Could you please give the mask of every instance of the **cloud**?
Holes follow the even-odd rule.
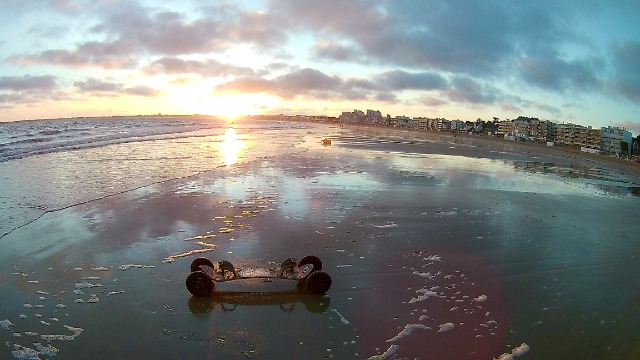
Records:
[[[170,74],[174,75],[195,74],[205,77],[249,76],[254,75],[254,71],[250,68],[246,67],[239,67],[222,63],[212,59],[200,61],[196,60],[187,60],[177,57],[164,57],[154,61],[150,65],[145,68],[145,72],[149,74]]]
[[[615,126],[625,128],[629,131],[632,132],[633,137],[639,136],[640,132],[640,121],[631,121],[627,121],[619,122],[611,126]]]
[[[104,43],[92,41],[83,44],[77,48],[72,50],[59,49],[53,50],[46,50],[37,54],[27,55],[16,55],[9,57],[8,61],[25,66],[41,64],[51,64],[70,67],[86,67],[93,66],[108,69],[130,69],[136,67],[138,61],[136,57],[129,55],[135,51],[131,46],[125,43],[118,42],[110,43]]]
[[[568,61],[557,58],[542,58],[522,57],[518,63],[518,68],[523,78],[530,84],[544,89],[563,92],[563,91],[574,90],[587,91],[595,89],[600,86],[600,82],[596,75],[597,61],[581,60]]]
[[[368,99],[395,102],[399,98],[393,93],[407,90],[424,90],[445,89],[449,87],[446,79],[436,73],[412,73],[400,70],[390,71],[371,75],[371,79],[351,77],[346,78],[328,75],[316,69],[306,68],[293,71],[271,79],[267,79],[259,77],[242,77],[231,80],[216,87],[216,91],[223,92],[264,92],[287,99],[299,98],[318,99],[361,100]]]
[[[34,104],[46,100],[52,99],[57,100],[66,98],[65,94],[60,91],[57,77],[50,75],[35,76],[29,75],[21,76],[0,76],[0,103],[3,104],[2,108],[5,109],[13,108],[23,104]]]
[[[19,91],[34,90],[45,91],[49,91],[54,89],[58,86],[57,83],[56,77],[50,75],[38,76],[25,75],[23,76],[4,76],[0,77],[0,90]]]
[[[93,78],[90,78],[85,81],[78,81],[74,82],[74,86],[76,86],[79,90],[89,92],[117,92],[122,90],[123,88],[122,84],[104,81]]]
[[[118,42],[126,42],[148,53],[154,54],[171,55],[202,53],[224,50],[242,43],[253,44],[264,48],[281,44],[287,38],[275,17],[258,12],[243,11],[239,8],[227,5],[213,6],[206,15],[200,14],[200,18],[190,14],[171,11],[159,11],[155,9],[128,4],[125,6],[113,9],[101,24],[93,28],[94,32],[106,35],[110,38],[116,38]]]
[[[152,87],[144,86],[135,86],[133,87],[129,87],[124,89],[124,92],[129,95],[139,96],[146,97],[155,97],[161,94],[162,93],[158,90]]]
[[[395,70],[382,73],[378,81],[382,84],[393,90],[423,90],[444,89],[448,87],[448,82],[444,77],[438,74],[429,72],[411,73],[400,70]]]
[[[321,59],[337,61],[362,61],[364,56],[354,45],[342,44],[328,40],[320,39],[316,43],[312,50],[313,55]]]
[[[145,86],[135,86],[127,87],[120,83],[105,81],[93,78],[89,78],[84,81],[76,81],[73,85],[79,90],[83,92],[88,93],[94,96],[113,97],[123,95],[129,95],[149,97],[153,97],[158,96],[161,92],[154,88]]]
[[[487,84],[482,84],[468,77],[457,77],[452,82],[452,88],[445,92],[447,98],[452,101],[457,102],[463,102],[477,104],[491,104],[498,100],[499,94],[498,90]]]
[[[434,107],[444,105],[448,103],[446,100],[437,97],[429,96],[424,96],[419,99],[421,104],[423,104],[427,106]]]
[[[256,12],[242,11],[238,8],[230,7],[223,12],[212,12],[204,17],[195,17],[187,14],[150,8],[127,2],[122,2],[117,6],[108,6],[95,13],[100,16],[98,24],[90,27],[87,31],[87,37],[99,39],[80,43],[72,48],[49,49],[33,54],[18,54],[11,56],[9,60],[20,65],[51,64],[73,67],[97,66],[107,69],[132,69],[137,66],[141,56],[158,55],[173,56],[193,54],[204,54],[224,51],[240,44],[248,44],[265,49],[272,49],[285,42],[287,36],[278,24],[275,17]],[[61,2],[61,5],[72,4],[74,2]]]
[[[640,41],[619,42],[612,46],[612,60],[614,72],[609,84],[612,89],[618,94],[637,104],[640,104],[640,66],[638,65],[640,60]]]
[[[330,93],[334,92],[341,87],[342,83],[341,79],[335,76],[329,76],[315,69],[305,68],[282,75],[271,80],[256,78],[242,78],[233,80],[221,85],[216,88],[217,91],[221,91],[262,92],[267,92],[285,99],[290,99],[298,97],[309,97],[321,99],[331,98]]]
[[[517,13],[514,20],[514,11],[509,4],[500,2],[487,4],[483,2],[449,2],[416,0],[412,1],[400,0],[382,3],[364,0],[348,1],[331,0],[327,1],[284,2],[270,1],[271,11],[279,14],[280,18],[288,18],[291,26],[310,31],[320,37],[342,39],[340,43],[333,42],[316,44],[313,50],[315,54],[334,59],[360,61],[364,58],[386,64],[471,73],[496,72],[505,54],[513,53],[514,45],[509,35],[512,27],[517,26]],[[353,57],[353,48],[363,53],[358,57]],[[352,44],[347,48],[344,43]]]

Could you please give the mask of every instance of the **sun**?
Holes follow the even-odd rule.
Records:
[[[232,121],[244,115],[260,113],[260,110],[273,105],[275,101],[273,97],[260,94],[242,94],[236,93],[234,94],[228,94],[212,96],[208,104],[206,105],[207,113],[224,119],[228,121]]]
[[[231,94],[233,95],[212,96],[210,103],[206,105],[210,114],[229,120],[233,120],[239,117],[243,114],[249,114],[253,111],[251,103],[242,100],[242,94]]]

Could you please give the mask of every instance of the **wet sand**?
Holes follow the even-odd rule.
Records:
[[[558,159],[557,155],[450,142],[422,142],[336,128],[310,132],[301,150],[220,168],[188,178],[160,183],[54,212],[0,239],[1,336],[6,345],[0,358],[11,358],[11,351],[30,349],[64,358],[256,358],[366,359],[381,358],[493,359],[526,343],[530,348],[524,359],[562,359],[573,358],[634,359],[640,354],[639,267],[640,245],[637,241],[640,198],[633,195],[634,178],[606,169]],[[297,291],[295,281],[240,281],[216,284],[220,293],[202,298],[191,297],[184,285],[192,259],[204,255],[215,261],[226,259],[239,266],[273,265],[291,256],[299,258],[310,253],[321,258],[334,284],[324,297]],[[333,145],[324,147],[317,143],[324,137],[333,138]]]

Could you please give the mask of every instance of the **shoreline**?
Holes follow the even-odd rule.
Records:
[[[565,146],[548,146],[544,144],[529,143],[506,140],[496,136],[480,135],[469,135],[465,133],[456,133],[455,136],[451,133],[414,129],[394,128],[368,125],[364,124],[334,124],[338,126],[373,135],[400,136],[406,137],[410,136],[415,139],[448,142],[455,142],[475,146],[491,148],[498,150],[518,150],[527,154],[533,153],[541,155],[553,155],[571,161],[577,161],[582,163],[591,164],[595,162],[608,169],[626,174],[640,177],[640,164],[629,160],[603,155],[583,152],[578,149]]]

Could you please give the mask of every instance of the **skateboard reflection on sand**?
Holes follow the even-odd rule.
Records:
[[[193,314],[208,314],[219,304],[221,309],[226,312],[235,310],[239,306],[256,306],[279,305],[280,309],[286,312],[294,312],[297,303],[303,303],[308,311],[314,313],[323,313],[330,307],[330,297],[325,295],[311,294],[302,290],[286,290],[288,291],[270,292],[246,292],[216,291],[209,296],[203,297],[194,296],[190,297],[188,305],[190,310]]]

